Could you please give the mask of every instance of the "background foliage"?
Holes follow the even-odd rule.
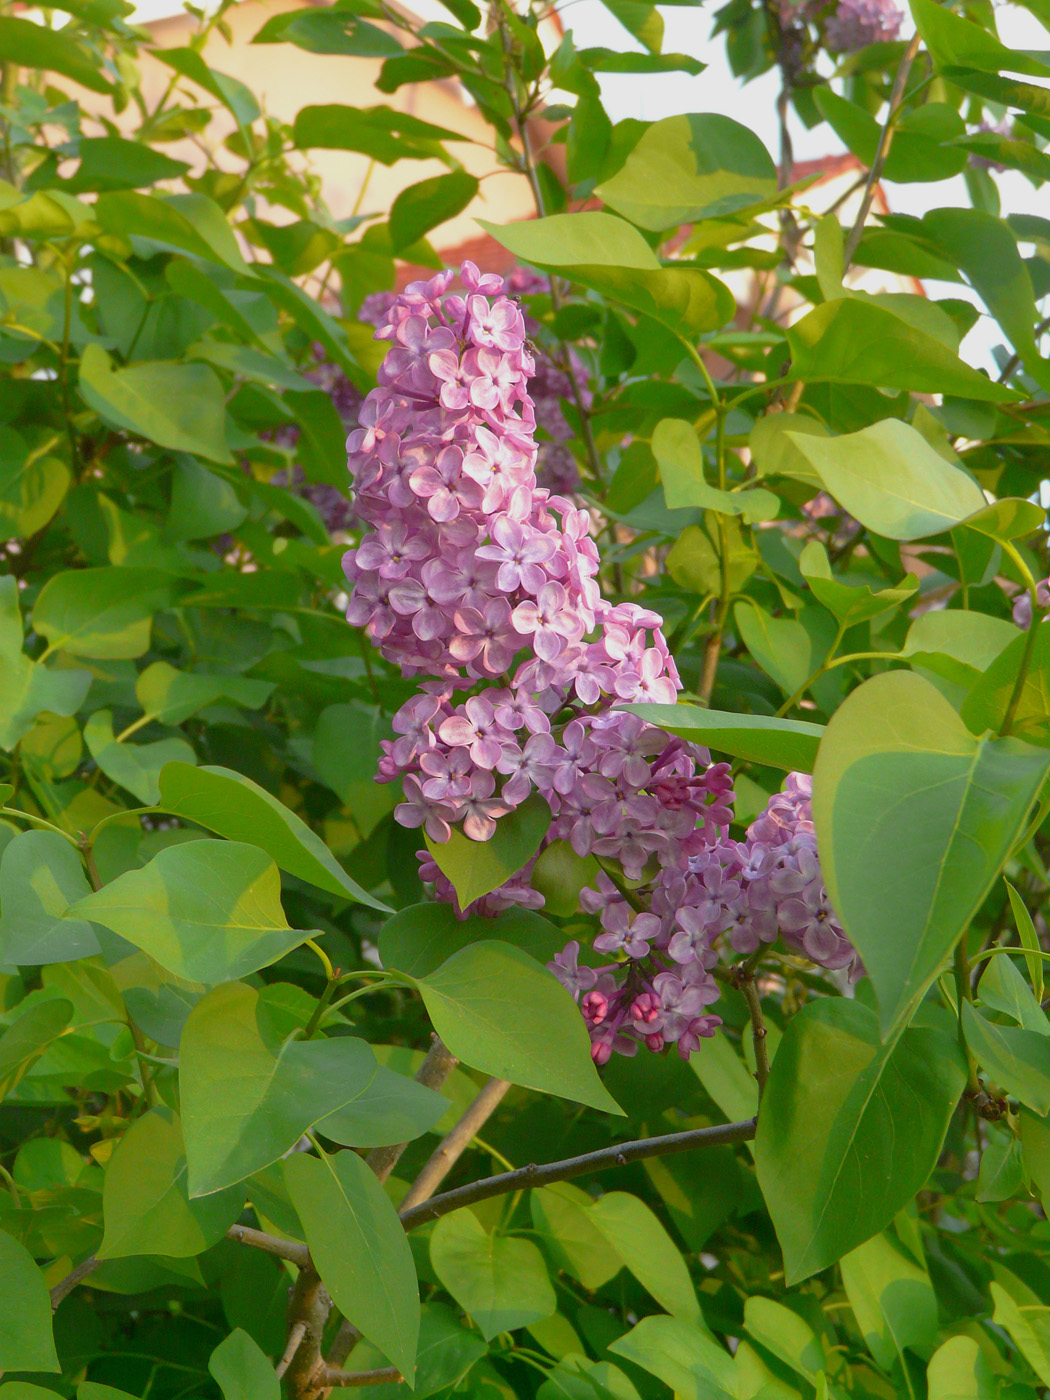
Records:
[[[649,716],[734,762],[739,836],[790,771],[815,772],[814,813],[827,892],[869,974],[854,986],[782,948],[726,970],[721,1032],[693,1054],[614,1058],[597,1077],[577,1010],[541,965],[595,926],[578,908],[579,871],[554,869],[544,911],[458,921],[426,896],[391,787],[374,785],[380,742],[410,687],[345,620],[341,556],[355,532],[343,438],[380,361],[367,297],[394,287],[397,261],[437,268],[427,236],[477,193],[453,133],[386,107],[303,107],[289,128],[201,55],[231,5],[207,13],[187,47],[159,49],[118,0],[65,0],[31,20],[0,13],[3,148],[0,190],[0,794],[0,1356],[2,1400],[315,1395],[361,1371],[382,1396],[561,1397],[910,1397],[1022,1400],[1050,1389],[1050,1023],[1043,1011],[1050,702],[1043,483],[1050,367],[1042,352],[1050,221],[999,217],[994,169],[1018,169],[1039,187],[1050,169],[1046,55],[1005,49],[989,6],[912,1],[916,37],[843,46],[847,10],[731,1],[718,15],[738,75],[780,68],[784,110],[829,126],[862,163],[855,220],[812,213],[785,140],[777,165],[746,125],[721,114],[613,124],[602,107],[600,74],[700,69],[661,48],[662,17],[647,0],[607,0],[642,51],[542,47],[540,10],[448,0],[446,21],[414,26],[380,0],[352,0],[271,17],[256,42],[383,59],[380,93],[440,77],[459,81],[488,121],[499,158],[533,183],[539,218],[491,231],[536,274],[519,278],[537,349],[543,470],[598,512],[606,593],[659,609],[689,694]],[[448,172],[409,186],[389,210],[333,220],[308,165],[313,148],[353,150],[384,164],[438,157]],[[426,1217],[435,1188],[609,1147],[610,1174],[496,1194]],[[971,203],[914,217],[869,217],[877,180],[937,181],[962,172]],[[858,291],[851,267],[958,283],[977,299]],[[614,1160],[617,1143],[729,1123],[698,1151]],[[960,339],[981,313],[1003,332],[995,378],[959,357]],[[138,60],[148,46],[172,76],[155,106],[143,98]],[[759,273],[758,305],[738,309],[722,275]],[[538,158],[528,120],[541,111],[557,161]],[[201,154],[192,170],[167,150],[187,136]],[[474,852],[453,879],[467,902]]]

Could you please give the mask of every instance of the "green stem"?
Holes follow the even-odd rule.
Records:
[[[17,809],[13,809],[5,806],[3,810],[4,817],[12,817],[27,822],[32,825],[57,833],[80,850],[80,844],[76,837],[43,818],[34,815]]]
[[[975,1059],[967,1044],[963,1030],[962,1011],[964,1002],[972,1000],[968,951],[968,934],[965,930],[955,948],[954,961],[954,972],[958,1019],[958,1039],[967,1064],[967,1095],[975,1095],[981,1092]]]
[[[808,690],[825,674],[839,666],[862,660],[901,660],[899,653],[871,651],[850,653],[824,662],[788,700],[777,710],[777,717],[782,718],[800,701]],[[841,634],[835,643],[836,647],[841,640]]]
[[[1039,604],[1037,583],[1019,551],[1010,541],[1003,540],[999,543],[1019,569],[1028,592],[1031,606],[1031,617],[1020,665],[1006,713],[999,731],[1001,737],[1007,737],[1012,729],[1031,665],[1038,630],[1043,620],[1043,612]]]

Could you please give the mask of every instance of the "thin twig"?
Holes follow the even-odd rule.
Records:
[[[50,1291],[50,1299],[52,1310],[56,1310],[66,1296],[101,1265],[102,1261],[98,1259],[94,1255],[90,1255],[61,1279]]]
[[[275,1375],[279,1379],[285,1374],[306,1333],[306,1322],[301,1320],[294,1324],[290,1330],[286,1347],[282,1356],[275,1368]]]
[[[456,1162],[487,1121],[511,1086],[508,1080],[491,1078],[426,1163],[402,1202],[402,1211],[409,1210],[430,1198]]]
[[[298,1397],[316,1396],[321,1386],[319,1376],[324,1367],[321,1350],[324,1330],[331,1310],[331,1300],[317,1272],[311,1264],[300,1269],[288,1308],[289,1338],[301,1328],[300,1342],[292,1350],[286,1368],[286,1383],[291,1394]]]
[[[459,1063],[438,1037],[434,1035],[430,1049],[415,1077],[417,1083],[433,1090],[438,1090]],[[380,1181],[386,1183],[396,1164],[408,1145],[407,1141],[392,1145],[375,1148],[368,1154],[366,1161]]]
[[[310,1265],[310,1254],[306,1245],[293,1240],[287,1240],[247,1226],[236,1224],[229,1227],[226,1233],[227,1238],[262,1250],[304,1268]]]
[[[844,272],[849,268],[861,239],[879,181],[882,175],[890,150],[902,99],[910,72],[921,43],[921,35],[917,32],[910,41],[903,55],[895,77],[889,100],[889,110],[881,132],[874,159],[868,173],[859,211],[844,245]]]
[[[755,1076],[758,1086],[760,1100],[770,1071],[767,1036],[758,988],[753,975],[749,973],[739,979],[738,984],[747,1004],[752,1028],[752,1038],[756,1063]]]

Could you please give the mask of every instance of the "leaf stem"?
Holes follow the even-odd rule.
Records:
[[[1009,541],[1002,539],[999,543],[1015,564],[1020,572],[1029,596],[1031,608],[1031,616],[1020,665],[1003,722],[999,730],[1000,737],[1007,737],[1011,732],[1030,669],[1039,626],[1043,623],[1043,611],[1040,607],[1038,595],[1038,585],[1019,550]]]
[[[954,973],[958,1020],[957,1029],[959,1043],[967,1063],[967,1079],[966,1096],[975,1096],[981,1093],[981,1086],[978,1078],[976,1061],[966,1041],[963,1026],[962,1014],[964,1001],[972,1001],[970,965],[968,953],[968,932],[964,931],[955,947],[954,960]]]

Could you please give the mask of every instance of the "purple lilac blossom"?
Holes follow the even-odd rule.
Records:
[[[357,515],[372,528],[344,558],[351,594],[347,615],[419,689],[392,721],[396,739],[383,741],[378,780],[401,781],[405,798],[394,817],[440,845],[457,826],[476,842],[491,839],[500,820],[536,793],[549,805],[552,821],[541,848],[560,840],[612,870],[580,895],[584,909],[602,916],[594,951],[616,959],[601,970],[578,966],[578,944],[569,944],[551,968],[580,1001],[596,1061],[674,1042],[685,1057],[721,1023],[707,1008],[718,996],[715,941],[726,934],[734,951],[770,940],[780,928],[789,945],[832,967],[852,960],[819,882],[805,779],[772,803],[741,847],[727,839],[734,795],[728,764],[712,764],[708,752],[613,706],[622,701],[673,702],[680,684],[657,614],[634,603],[611,604],[597,583],[599,558],[587,512],[536,483],[535,411],[527,385],[534,366],[521,313],[497,280],[466,263],[459,274],[467,295],[451,294],[452,272],[412,286],[392,302],[377,335],[393,342],[348,443]],[[470,909],[489,916],[514,905],[540,909],[544,896],[530,884],[534,860]],[[419,870],[439,899],[457,904],[454,890],[426,849]]]
[[[1031,598],[1026,589],[1017,595],[1013,604],[1012,613],[1014,623],[1025,630],[1031,625],[1032,617],[1032,607]],[[1038,604],[1044,611],[1050,608],[1050,577],[1038,583],[1036,590]]]
[[[892,41],[898,38],[903,20],[903,13],[894,0],[839,0],[826,20],[824,32],[828,51],[836,53],[853,53],[873,43]]]

